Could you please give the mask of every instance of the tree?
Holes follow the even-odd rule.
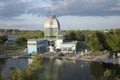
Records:
[[[23,44],[27,41],[25,37],[20,36],[15,39],[15,43],[19,45]]]
[[[42,67],[42,57],[38,54],[36,53],[33,59],[33,61],[30,65],[30,67],[26,70],[18,69],[16,72],[15,69],[12,69],[10,73],[10,80],[42,80],[42,77],[41,79],[40,74],[43,74],[44,67]]]
[[[89,46],[92,51],[99,51],[103,49],[103,48],[96,34],[96,32],[92,32],[88,35],[87,42]]]
[[[32,63],[30,66],[32,68],[37,69],[41,69],[42,67],[42,57],[37,53],[35,53]]]
[[[4,75],[1,73],[0,74],[0,80],[6,80]]]
[[[0,44],[3,44],[7,41],[7,37],[5,36],[0,36]]]
[[[70,30],[68,31],[66,31],[66,39],[69,40],[76,40],[76,35],[74,31]]]
[[[112,34],[107,34],[106,36],[106,40],[109,46],[112,51],[116,51],[116,52],[120,51],[120,36],[114,33]]]
[[[101,32],[96,32],[96,35],[99,41],[103,48],[102,50],[109,50],[110,48],[106,40],[105,35]]]

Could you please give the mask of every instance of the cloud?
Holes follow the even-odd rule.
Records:
[[[28,5],[21,1],[15,0],[1,0],[0,3],[0,8],[1,6],[0,11],[0,17],[5,18],[9,18],[7,19],[14,17],[19,16],[26,12],[26,11],[28,7]]]
[[[60,15],[71,15],[86,16],[107,16],[120,15],[120,0],[64,0],[64,1],[53,3],[51,7],[49,7],[49,11],[50,10],[49,12],[53,12],[52,13]]]
[[[54,2],[45,6],[31,9],[29,12],[37,14],[42,14],[40,15],[46,14],[44,15],[53,14],[59,15],[61,16],[66,15],[70,15],[85,16],[116,16],[120,15],[120,0],[60,0],[54,1],[56,0],[50,0]]]
[[[72,16],[76,15],[74,16],[120,16],[120,0],[0,0],[0,17],[5,18],[13,18],[17,16],[19,16],[25,14],[40,15],[44,16],[52,14],[54,14],[58,16],[72,15]]]

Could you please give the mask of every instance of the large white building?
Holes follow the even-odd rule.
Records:
[[[58,20],[57,19],[55,15],[50,15],[45,22],[44,27],[44,35],[45,39],[51,40],[55,40],[57,36],[60,29],[60,25]]]
[[[44,39],[42,40],[35,40],[37,39],[28,40],[27,45],[28,43],[28,54],[32,54],[36,52],[41,53],[47,51],[48,51],[48,47],[49,49],[49,51],[52,52],[59,50],[58,49],[63,53],[76,53],[77,47],[77,41],[68,42],[65,38],[65,34],[61,34],[60,30],[60,26],[59,22],[56,17],[55,15],[50,15],[45,22],[44,27]],[[54,42],[54,46],[48,45],[48,41],[49,43]]]

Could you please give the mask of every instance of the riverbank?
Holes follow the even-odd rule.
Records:
[[[72,60],[78,60],[82,61],[80,60],[85,61],[92,61],[99,62],[102,63],[100,62],[105,63],[118,64],[120,65],[120,58],[116,59],[109,59],[104,57],[102,58],[98,56],[90,57],[92,56],[84,56],[82,57],[70,57],[67,59]]]
[[[49,53],[45,53],[47,54],[42,54],[40,55],[44,58],[52,58],[63,59],[74,60],[87,61],[91,61],[92,63],[92,61],[96,62],[105,63],[118,64],[120,65],[120,58],[114,59],[109,59],[106,54],[99,56],[101,55],[97,56],[90,56],[86,55],[82,56],[75,55],[69,56],[69,54],[65,54],[64,56],[59,56],[59,54]]]
[[[106,54],[102,55],[95,56],[81,55],[83,56],[76,54],[77,55],[64,54],[64,56],[60,56],[60,53],[54,53],[46,52],[48,53],[39,54],[44,58],[50,58],[61,59],[76,60],[85,61],[89,61],[93,62],[91,61],[98,62],[102,63],[100,62],[104,63],[119,64],[120,66],[120,58],[114,59],[109,59]],[[34,56],[27,55],[25,51],[24,52],[23,50],[19,52],[9,53],[4,54],[0,55],[0,58],[14,58],[12,59],[16,58],[14,59],[19,58],[31,58]]]

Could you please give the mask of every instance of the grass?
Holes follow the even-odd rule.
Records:
[[[6,52],[14,52],[24,50],[26,48],[23,46],[19,46],[12,44],[14,45],[9,45],[3,44],[5,45],[0,45],[0,54],[2,54]]]
[[[104,55],[110,53],[106,50],[104,51],[93,51],[95,52],[91,51],[90,51],[88,55],[91,56],[99,56]]]

